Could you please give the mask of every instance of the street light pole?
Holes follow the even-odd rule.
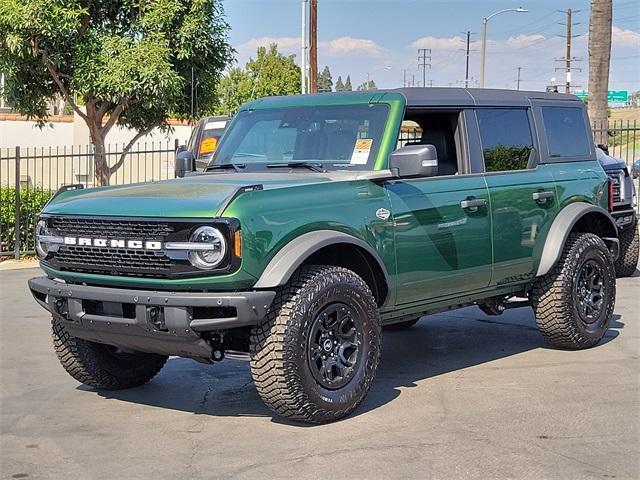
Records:
[[[513,9],[506,9],[495,12],[488,16],[483,18],[482,22],[483,22],[481,52],[480,77],[480,88],[485,88],[485,65],[486,53],[487,31],[487,24],[489,20],[495,16],[504,13],[509,12],[524,13],[529,11],[521,7]]]
[[[377,68],[370,71],[367,71],[367,81],[365,86],[365,90],[369,90],[370,88],[370,74],[372,73],[383,69],[388,71],[392,69],[393,67],[391,63],[387,63],[383,66]]]

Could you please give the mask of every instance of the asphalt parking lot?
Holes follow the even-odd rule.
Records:
[[[499,317],[488,317],[474,307],[425,318],[410,331],[385,333],[382,365],[371,393],[352,417],[330,425],[309,427],[288,423],[272,415],[261,402],[251,382],[248,364],[230,360],[211,366],[184,359],[172,358],[152,383],[129,391],[101,392],[80,385],[61,369],[51,347],[48,314],[32,301],[25,280],[40,273],[35,268],[0,272],[1,309],[0,328],[0,477],[5,478],[95,479],[315,478],[328,480],[358,478],[478,478],[631,479],[640,477],[640,271],[632,278],[620,280],[613,324],[600,346],[586,351],[562,351],[547,347],[536,329],[530,308],[511,310]]]

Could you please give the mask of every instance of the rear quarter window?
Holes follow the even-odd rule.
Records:
[[[590,155],[590,146],[589,137],[587,133],[583,110],[578,107],[543,106],[542,109],[542,115],[546,133],[550,157],[554,158],[563,157],[577,157]]]

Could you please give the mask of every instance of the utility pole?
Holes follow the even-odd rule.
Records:
[[[470,38],[471,32],[467,30],[466,49],[466,58],[465,79],[465,88],[468,88],[469,74],[469,68],[470,46]]]
[[[566,14],[567,18],[566,23],[566,50],[565,57],[555,60],[565,63],[564,67],[557,68],[554,70],[564,70],[566,74],[565,93],[571,93],[572,71],[575,70],[580,71],[582,70],[579,68],[572,67],[572,62],[574,62],[582,60],[571,56],[572,29],[573,25],[578,25],[578,23],[573,23],[572,18],[573,13],[577,13],[581,11],[569,9],[561,12]]]
[[[309,46],[310,50],[309,55],[309,93],[317,93],[317,77],[318,73],[317,56],[317,0],[310,0],[309,33],[310,37],[309,42]]]
[[[422,86],[426,88],[426,71],[427,67],[431,69],[431,49],[422,48],[418,50],[418,68],[422,68]],[[426,63],[428,59],[429,63]]]
[[[469,31],[466,32],[462,32],[462,33],[466,33],[466,55],[465,78],[464,84],[465,88],[469,88],[469,74],[470,48],[470,36],[476,33]]]
[[[517,90],[520,90],[521,77],[521,73],[522,67],[518,66],[520,67],[517,67],[517,81],[516,79],[517,86]]]
[[[407,87],[407,78],[406,73],[407,75],[407,69],[403,69],[403,87]]]
[[[306,21],[308,13],[308,0],[302,0],[301,5],[301,58],[300,64],[301,66],[301,93],[304,94],[308,93],[307,86],[307,53],[308,43],[307,45],[308,38],[306,25]]]
[[[566,80],[565,93],[569,94],[571,86],[571,40],[572,18],[572,9],[569,8],[567,11],[567,22],[566,26],[567,30],[566,37],[566,56],[565,60],[566,76]]]

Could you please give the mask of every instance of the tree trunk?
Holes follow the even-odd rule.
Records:
[[[94,163],[96,184],[99,186],[108,186],[110,183],[110,178],[111,174],[109,165],[107,160],[104,139],[101,135],[97,135],[97,137],[91,140],[94,146]]]
[[[594,134],[596,143],[607,144],[607,101],[611,43],[612,13],[612,0],[591,0],[590,20],[588,45],[589,61],[588,109],[591,122],[594,127]]]

